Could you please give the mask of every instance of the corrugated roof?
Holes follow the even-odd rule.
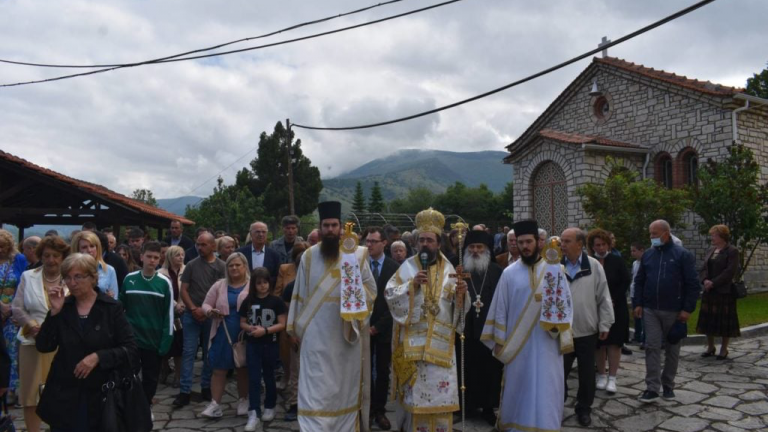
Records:
[[[170,220],[179,219],[184,225],[193,225],[194,221],[164,210],[130,198],[99,185],[72,178],[49,169],[41,167],[24,159],[0,150],[0,159],[14,163],[22,167],[39,173],[58,181],[92,194],[106,201],[110,201],[146,214]]]
[[[550,129],[542,129],[538,134],[543,137],[548,138],[567,143],[580,144],[597,144],[605,146],[629,148],[638,148],[640,149],[645,148],[639,145],[617,141],[597,136],[589,136],[563,132]]]

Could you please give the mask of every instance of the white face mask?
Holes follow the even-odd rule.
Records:
[[[662,242],[661,238],[650,238],[652,247],[658,247],[662,246]]]
[[[603,259],[608,256],[609,253],[608,252],[600,253],[595,252],[595,257],[597,257],[599,259]]]

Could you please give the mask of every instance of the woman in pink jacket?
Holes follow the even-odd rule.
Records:
[[[221,402],[226,382],[227,371],[236,368],[238,396],[237,415],[245,416],[248,412],[248,378],[246,364],[241,367],[236,367],[230,341],[235,342],[240,332],[240,319],[238,311],[243,300],[247,297],[250,275],[248,270],[249,266],[245,256],[241,253],[233,253],[226,261],[226,277],[216,282],[209,290],[202,306],[203,312],[212,319],[210,338],[210,347],[208,353],[209,364],[213,370],[211,385],[212,400],[202,413],[203,417],[214,418],[223,417]]]

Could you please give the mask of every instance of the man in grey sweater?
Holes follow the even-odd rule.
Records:
[[[574,352],[564,355],[565,386],[567,399],[567,380],[574,360],[578,359],[578,375],[579,385],[575,410],[579,424],[587,428],[591,423],[591,409],[596,391],[595,354],[598,339],[603,340],[607,338],[611,325],[615,322],[613,307],[604,270],[598,261],[588,256],[583,249],[586,242],[586,236],[580,228],[568,228],[561,234],[561,245],[564,257],[562,262],[566,270],[566,276],[570,284],[573,302],[573,320]]]

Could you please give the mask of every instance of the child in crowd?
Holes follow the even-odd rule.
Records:
[[[284,302],[278,297],[270,294],[270,273],[265,267],[254,268],[251,275],[249,295],[241,306],[239,313],[241,317],[240,325],[246,334],[246,353],[249,381],[249,415],[245,430],[254,432],[259,424],[259,417],[261,413],[261,382],[263,377],[266,389],[265,408],[261,420],[265,422],[273,421],[277,395],[275,377],[275,366],[277,362],[279,349],[277,334],[284,330],[287,316],[287,309]]]

